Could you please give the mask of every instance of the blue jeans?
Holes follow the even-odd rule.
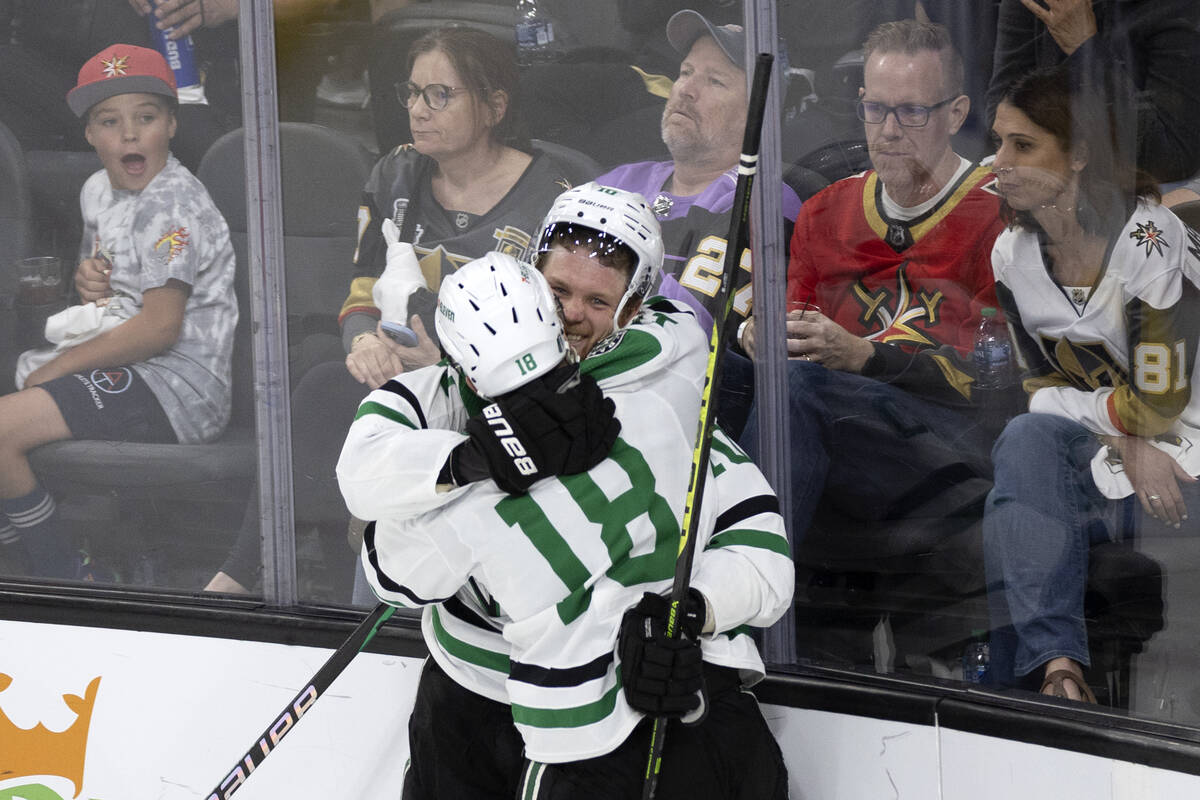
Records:
[[[834,520],[885,526],[882,537],[868,537],[873,554],[881,556],[922,549],[925,544],[910,536],[886,536],[887,526],[898,520],[919,517],[939,507],[937,498],[969,484],[976,486],[990,478],[989,441],[984,431],[968,416],[873,379],[834,370],[802,360],[788,360],[789,449],[792,490],[790,524],[794,543],[800,543],[818,511]],[[753,407],[740,443],[754,459],[759,455],[757,411]],[[834,531],[833,536],[850,543],[851,530]],[[977,493],[981,499],[987,485]]]
[[[1068,418],[1028,412],[1011,419],[993,448],[995,478],[985,511],[983,531],[989,610],[992,617],[991,658],[991,682],[1011,686],[1054,657],[1068,657],[1086,666],[1090,665],[1084,610],[1089,548],[1095,544],[1116,539],[1135,499],[1112,501],[1100,494],[1091,476],[1090,462],[1100,446],[1094,434]]]

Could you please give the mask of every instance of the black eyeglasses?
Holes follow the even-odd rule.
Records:
[[[932,105],[908,104],[902,104],[894,107],[878,102],[860,100],[856,107],[858,119],[869,124],[881,124],[885,122],[888,115],[894,112],[899,126],[919,128],[925,126],[928,122],[931,112],[954,101],[958,94]]]
[[[470,90],[460,87],[452,87],[441,84],[430,84],[422,88],[411,82],[396,85],[396,95],[401,104],[410,110],[416,103],[418,97],[423,97],[426,104],[431,110],[438,111],[445,109],[451,98],[455,95]]]

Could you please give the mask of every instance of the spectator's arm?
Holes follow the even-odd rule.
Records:
[[[177,340],[183,324],[183,318],[190,286],[172,278],[165,286],[146,290],[143,295],[143,305],[140,312],[125,322],[91,339],[65,351],[52,361],[32,373],[26,381],[26,386],[32,386],[73,373],[103,367],[129,365],[146,360],[170,348]]]
[[[1109,112],[1117,122],[1117,143],[1126,156],[1135,152],[1138,166],[1155,176],[1161,182],[1184,180],[1200,170],[1200,136],[1196,136],[1200,115],[1200,82],[1195,81],[1195,66],[1200,60],[1200,9],[1189,3],[1186,10],[1176,2],[1142,4],[1137,25],[1127,36],[1092,36],[1067,58],[1074,78],[1109,101]],[[1140,87],[1133,82],[1140,75]]]
[[[141,15],[154,13],[158,20],[158,29],[174,28],[167,38],[178,39],[189,34],[202,27],[212,28],[237,18],[239,10],[239,0],[161,0],[155,4],[150,0],[129,0],[131,7]],[[322,12],[331,7],[336,0],[274,0],[273,6],[276,19],[285,20]]]
[[[380,212],[375,199],[375,188],[380,182],[381,161],[373,170],[363,194],[357,213],[358,238],[353,256],[354,278],[338,315],[338,321],[341,326],[344,348],[347,353],[351,352],[354,340],[362,333],[374,330],[381,316],[373,297],[374,284],[385,268],[386,262],[386,244],[381,231],[381,224],[386,215]]]
[[[1035,17],[1017,0],[1001,0],[998,11],[997,32],[993,64],[993,72],[986,96],[986,124],[990,127],[996,107],[1008,86],[1036,65]]]

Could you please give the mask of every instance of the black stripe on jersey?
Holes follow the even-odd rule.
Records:
[[[761,495],[749,498],[738,503],[724,512],[717,518],[714,528],[714,535],[733,527],[742,521],[762,513],[779,513],[779,507],[778,498],[773,495]]]
[[[645,307],[656,312],[667,313],[685,311],[692,312],[691,307],[686,305],[679,301],[657,295],[653,295]]]
[[[364,545],[367,549],[368,559],[379,583],[382,588],[389,592],[400,594],[416,605],[426,605],[445,601],[439,598],[428,599],[420,597],[404,586],[397,583],[385,574],[380,566],[374,540],[375,536],[375,521],[370,521],[364,531]]]
[[[570,668],[546,668],[514,661],[510,663],[509,678],[518,681],[543,687],[573,687],[606,676],[609,665],[614,661],[614,654],[609,652],[586,664]]]
[[[456,595],[442,601],[443,610],[461,622],[494,634],[499,628],[499,624],[491,624],[474,609],[470,607]]]
[[[420,404],[418,400],[411,390],[396,380],[392,379],[383,385],[381,389],[398,395],[407,401],[416,414],[421,428],[426,429],[429,427]]]

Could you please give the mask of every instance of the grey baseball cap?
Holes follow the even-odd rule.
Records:
[[[704,35],[710,35],[730,61],[740,69],[744,69],[746,41],[743,26],[731,24],[715,26],[696,10],[684,9],[677,12],[667,21],[666,32],[668,42],[681,56],[686,56],[698,38]]]

